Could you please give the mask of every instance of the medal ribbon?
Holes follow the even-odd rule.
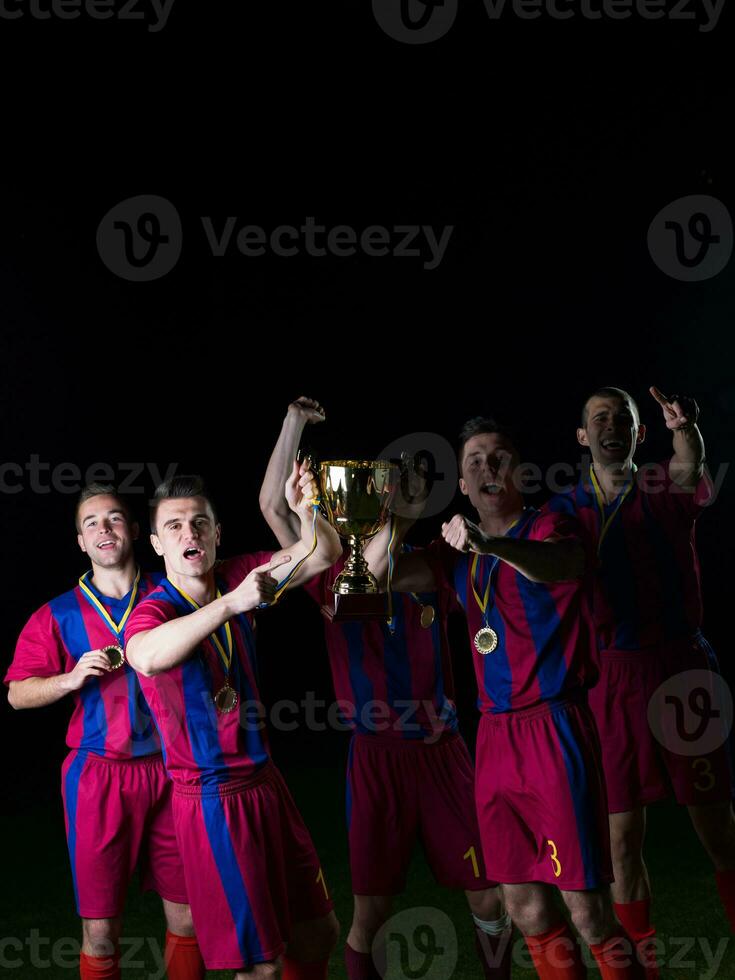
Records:
[[[488,626],[488,606],[494,573],[500,560],[496,555],[491,566],[483,596],[480,597],[478,590],[482,573],[482,568],[478,573],[479,559],[486,556],[475,553],[471,569],[471,580],[472,590],[476,601],[482,612],[482,621],[484,626]],[[535,511],[531,508],[528,514],[523,514],[512,523],[507,529],[504,536],[508,535],[525,518],[525,524]]]
[[[131,592],[131,597],[128,606],[119,623],[115,623],[107,610],[87,584],[87,580],[91,573],[91,569],[80,577],[78,583],[80,588],[88,600],[114,634],[119,639],[136,601],[141,573],[138,568]]]
[[[261,603],[257,608],[265,608],[275,605],[286,588],[297,572],[304,563],[314,552],[317,546],[317,520],[319,512],[319,497],[312,500],[313,515],[312,526],[312,544],[310,549],[307,554],[303,556],[289,572],[283,580],[277,590],[271,603]]]
[[[395,618],[393,609],[392,586],[395,562],[394,555],[395,529],[395,523],[391,516],[391,532],[388,545],[388,569],[387,584],[388,606],[388,614],[387,625],[391,634],[395,633]]]
[[[215,646],[218,652],[222,662],[228,683],[233,655],[233,642],[231,628],[228,620],[224,624],[224,630],[227,650],[224,648],[216,631],[211,633],[209,637]],[[184,599],[193,611],[202,608],[197,602],[181,589],[169,580],[170,584]],[[216,598],[221,598],[221,591],[217,587],[216,594]]]
[[[610,514],[606,518],[605,513],[606,506],[605,498],[597,478],[593,467],[590,467],[590,474],[596,502],[600,518],[600,532],[597,549],[599,556],[601,549],[603,540],[626,498],[633,488],[634,482],[632,474],[630,481],[616,499],[616,505]],[[632,471],[634,474],[637,468],[633,463]]]

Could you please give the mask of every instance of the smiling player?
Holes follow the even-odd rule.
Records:
[[[42,707],[70,695],[75,703],[66,738],[70,751],[62,767],[62,792],[75,898],[84,933],[79,969],[83,980],[121,977],[117,951],[127,888],[138,859],[142,860],[142,887],[159,892],[168,924],[166,947],[169,980],[196,980],[205,974],[193,930],[171,811],[171,787],[160,755],[160,742],[133,670],[122,658],[125,628],[134,606],[156,588],[160,576],[139,573],[132,549],[139,527],[112,486],[92,483],[82,491],[76,509],[77,540],[93,566],[74,589],[48,602],[30,617],[18,640],[13,661],[5,677],[10,704],[16,709]]]
[[[650,920],[650,885],[643,857],[646,805],[669,795],[670,785],[679,803],[687,806],[697,834],[716,868],[717,884],[731,927],[735,929],[735,821],[731,810],[732,779],[728,746],[692,757],[669,750],[657,742],[648,722],[649,701],[660,684],[691,669],[717,672],[716,657],[701,632],[702,604],[694,533],[695,521],[712,496],[712,485],[704,467],[704,444],[697,424],[698,408],[692,398],[666,398],[657,388],[650,388],[673,438],[673,456],[662,466],[636,468],[632,458],[647,434],[634,399],[622,389],[603,386],[586,399],[577,438],[593,457],[589,472],[574,489],[551,500],[553,510],[577,515],[593,536],[600,557],[595,580],[594,618],[601,652],[601,680],[589,698],[600,731],[609,802],[616,914],[643,950],[653,948],[655,933]],[[648,978],[658,977],[654,954],[648,956]]]

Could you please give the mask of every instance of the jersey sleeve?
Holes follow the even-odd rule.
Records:
[[[125,641],[127,645],[132,637],[138,634],[152,630],[166,622],[177,618],[177,611],[173,604],[164,599],[159,599],[154,596],[143,600],[137,605],[131,614],[125,626]]]
[[[695,487],[691,489],[681,487],[672,478],[670,472],[671,459],[660,463],[641,467],[638,480],[640,489],[644,493],[652,511],[660,513],[665,512],[687,519],[692,522],[698,517],[702,510],[713,502],[715,494],[713,482],[706,468]]]
[[[65,672],[67,668],[67,655],[55,620],[48,605],[33,613],[24,627],[17,641],[13,659],[3,680],[6,685],[11,681],[25,680],[31,677],[52,677]]]

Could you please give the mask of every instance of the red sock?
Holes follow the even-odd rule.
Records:
[[[727,917],[730,925],[731,931],[735,933],[735,870],[715,871],[718,892]]]
[[[657,960],[656,943],[656,932],[650,920],[651,899],[647,898],[631,902],[623,903],[613,903],[614,912],[625,931],[635,943],[639,961],[643,965],[646,980],[659,980],[660,976]]]
[[[307,962],[298,961],[290,958],[284,954],[282,969],[281,980],[326,980],[328,971],[328,958],[319,961]]]
[[[167,966],[168,980],[202,980],[205,976],[205,968],[196,937],[183,937],[166,930],[166,937],[165,961]]]
[[[545,933],[535,936],[525,936],[525,940],[540,980],[585,980],[587,974],[578,944],[567,923],[563,921],[558,925]]]
[[[115,956],[107,956],[99,957],[91,956],[82,952],[80,954],[80,974],[81,980],[120,980],[121,976],[119,961],[119,955],[116,950]]]
[[[512,946],[512,939],[513,931],[511,926],[498,935],[490,935],[475,925],[475,938],[476,948],[486,980],[510,980],[511,974]]]
[[[590,944],[590,950],[600,971],[601,980],[641,980],[644,975],[643,967],[637,962],[633,941],[621,930],[600,944]]]
[[[349,980],[381,980],[381,975],[377,969],[370,953],[362,953],[355,951],[347,942],[345,945],[344,955],[347,973]]]

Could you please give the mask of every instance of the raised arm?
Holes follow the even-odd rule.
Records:
[[[282,547],[286,548],[296,543],[299,539],[301,531],[299,519],[289,506],[284,494],[284,486],[291,473],[294,460],[304,428],[308,424],[315,424],[324,420],[325,414],[319,403],[311,399],[300,397],[290,404],[277,441],[270,458],[260,492],[259,501],[261,512]]]
[[[290,555],[281,552],[273,556],[268,564],[259,566],[251,571],[238,587],[187,615],[163,622],[147,630],[142,630],[131,637],[126,644],[126,657],[133,668],[144,676],[153,676],[175,667],[189,659],[201,643],[233,616],[255,609],[262,603],[272,602],[278,583],[271,572],[290,561]]]
[[[456,515],[442,526],[442,534],[447,543],[459,551],[493,555],[506,562],[531,581],[538,582],[571,581],[583,575],[586,560],[583,546],[579,541],[551,536],[543,541],[525,540],[487,535],[475,524],[463,515]]]
[[[650,387],[650,392],[661,407],[666,426],[673,433],[673,454],[669,466],[670,478],[682,488],[694,490],[701,479],[704,470],[705,450],[702,436],[697,424],[699,410],[695,400],[685,396],[674,396],[669,400],[655,387]]]

